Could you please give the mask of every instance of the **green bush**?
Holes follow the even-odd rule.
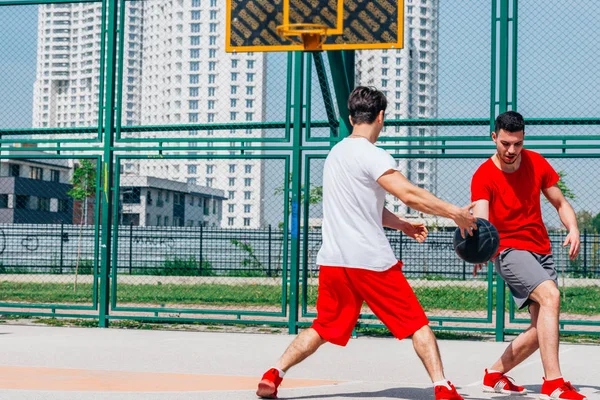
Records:
[[[172,258],[167,257],[164,262],[163,266],[152,271],[152,274],[162,276],[215,276],[216,274],[211,265],[208,261],[203,261],[202,263],[194,256],[190,256],[186,258],[176,256]]]

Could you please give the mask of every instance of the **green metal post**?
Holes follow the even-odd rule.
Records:
[[[292,189],[291,232],[291,254],[290,277],[290,310],[288,330],[290,334],[296,334],[298,331],[298,307],[300,255],[300,215],[302,152],[301,148],[302,144],[303,90],[304,68],[304,58],[302,52],[295,52],[294,57],[293,124],[293,135],[292,139],[293,145],[291,191]]]
[[[498,91],[499,101],[498,108],[499,114],[508,110],[508,102],[509,84],[508,80],[509,70],[509,0],[500,0],[499,38],[499,84]],[[504,341],[505,335],[505,283],[501,277],[496,274],[496,341]],[[491,118],[495,118],[492,114]]]
[[[101,260],[99,314],[99,327],[108,327],[109,301],[109,275],[111,260],[111,243],[113,196],[113,152],[115,112],[115,79],[117,56],[117,16],[118,0],[108,0],[108,23],[106,31],[102,34],[108,34],[106,64],[107,68],[106,87],[106,99],[104,117],[104,137],[102,178],[103,176],[102,204]]]
[[[331,134],[332,137],[337,137],[338,133],[336,128],[338,124],[336,120],[335,111],[330,89],[325,69],[323,58],[321,53],[315,53],[313,56],[315,67],[323,99],[324,106],[326,111]]]
[[[355,84],[355,65],[356,59],[354,50],[342,50],[344,61],[345,73],[347,81],[348,86],[351,92],[354,88]]]
[[[349,120],[349,114],[347,108],[347,103],[350,93],[350,88],[348,84],[347,74],[348,72],[345,67],[343,57],[341,51],[328,51],[327,53],[337,102],[339,114],[340,138],[344,138],[350,134],[352,130]]]

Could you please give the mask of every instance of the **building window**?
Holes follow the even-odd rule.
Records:
[[[188,172],[188,174],[196,174],[197,172],[197,166],[195,165],[189,165],[187,166]]]
[[[236,167],[236,165],[234,164],[229,164],[229,173],[235,173]]]
[[[230,177],[228,181],[229,186],[235,186],[235,178]]]
[[[30,196],[26,195],[16,195],[16,201],[15,208],[18,209],[27,209],[29,204],[30,198]]]
[[[42,180],[43,178],[43,169],[38,167],[31,167],[30,173],[30,177],[31,179]]]
[[[208,187],[212,187],[214,182],[214,178],[206,178],[206,186]]]
[[[156,222],[157,220],[156,225],[159,226],[160,226],[162,221],[162,217],[159,215],[156,216]]]
[[[252,86],[248,86],[246,87],[247,91],[246,94],[249,95],[253,95],[253,91],[254,87]]]
[[[0,208],[8,208],[8,194],[0,194]]]
[[[229,204],[228,207],[228,211],[229,213],[233,213],[235,209],[235,204]]]
[[[228,191],[228,199],[230,200],[234,200],[235,196],[235,191]]]
[[[247,200],[251,200],[251,191],[244,191],[244,199]]]
[[[20,165],[16,164],[9,164],[9,176],[14,177],[19,177],[20,175]]]
[[[147,191],[146,198],[146,204],[148,205],[152,205],[153,203],[152,195],[151,191]]]
[[[58,212],[68,212],[68,201],[65,199],[58,199]]]
[[[228,226],[233,226],[234,224],[234,217],[229,217],[228,220]]]
[[[122,198],[123,204],[140,204],[141,200],[141,193],[140,188],[121,188],[121,190],[123,194]]]
[[[249,204],[245,204],[244,207],[244,213],[250,213],[251,211],[251,205]]]
[[[60,172],[61,171],[52,169],[53,170],[50,170],[51,175],[51,179],[49,179],[53,182],[59,182],[60,180]]]
[[[48,198],[39,198],[38,205],[38,210],[43,211],[50,211],[50,199]]]
[[[252,169],[252,165],[245,165],[245,173],[251,173]]]
[[[250,226],[250,224],[251,218],[244,218],[244,226]]]
[[[252,178],[244,178],[244,184],[246,187],[250,187],[252,183]]]

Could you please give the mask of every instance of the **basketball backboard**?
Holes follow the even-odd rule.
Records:
[[[403,0],[227,0],[226,52],[260,52],[304,50],[303,46],[292,42],[277,33],[277,27],[294,24],[317,24],[327,27],[327,36],[322,46],[322,50],[378,49],[403,48]]]

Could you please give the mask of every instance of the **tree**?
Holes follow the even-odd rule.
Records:
[[[83,225],[87,223],[88,199],[96,194],[96,166],[90,160],[85,159],[79,160],[79,164],[75,166],[71,182],[73,187],[67,194],[76,201],[80,201],[83,206],[83,211],[79,231],[78,244],[74,288],[75,292],[77,288],[77,281],[81,250],[81,246]]]
[[[572,190],[566,185],[564,178],[568,175],[563,171],[562,170],[557,172],[560,178],[560,179],[557,184],[557,185],[561,190],[563,194],[567,199],[571,199],[572,200],[576,199],[576,196]]]
[[[309,190],[309,205],[314,205],[319,204],[322,200],[323,194],[323,190],[322,186],[312,186]],[[285,191],[285,187],[279,187],[275,189],[274,194],[276,196],[282,195]],[[301,205],[304,201],[304,184],[301,188],[300,199]],[[290,173],[288,177],[288,188],[292,181],[292,174]],[[288,201],[289,209],[288,207],[288,212],[291,212],[291,197]]]

